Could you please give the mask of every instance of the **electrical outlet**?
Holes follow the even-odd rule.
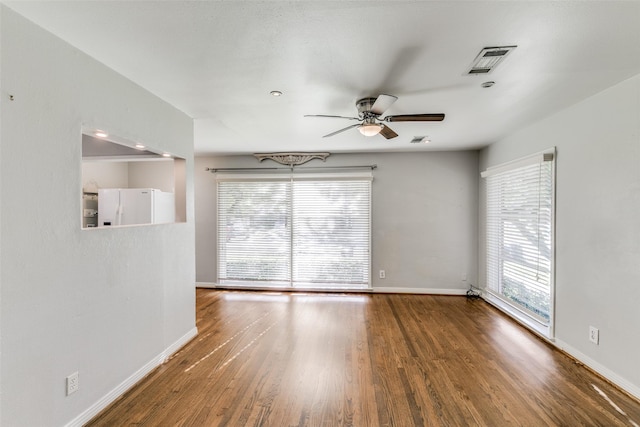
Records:
[[[380,270],[379,273],[379,277],[380,279],[384,279],[386,278],[386,274],[385,270]]]
[[[593,343],[597,345],[599,344],[599,329],[596,328],[592,326],[590,326],[589,329],[589,340]]]
[[[77,371],[66,377],[66,394],[67,396],[79,390],[79,375]]]
[[[461,277],[461,280],[464,282],[466,282],[468,278],[466,273],[463,273]]]

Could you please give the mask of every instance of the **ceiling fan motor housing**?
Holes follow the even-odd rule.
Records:
[[[356,105],[360,119],[377,118],[378,116],[377,114],[370,112],[377,98],[364,98],[357,101]]]

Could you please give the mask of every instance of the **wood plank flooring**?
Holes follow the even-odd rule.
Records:
[[[315,294],[226,291],[198,289],[197,294],[197,337],[87,425],[92,426],[525,426],[640,426],[640,404],[537,338],[482,300],[469,300],[463,297],[379,294]]]

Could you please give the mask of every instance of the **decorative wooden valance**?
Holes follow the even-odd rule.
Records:
[[[331,154],[326,152],[320,153],[292,152],[288,153],[266,153],[254,154],[255,157],[261,162],[266,159],[272,160],[280,164],[287,165],[291,167],[301,165],[313,159],[321,159],[323,162]]]

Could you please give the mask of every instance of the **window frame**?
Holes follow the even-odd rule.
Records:
[[[537,333],[549,339],[553,339],[554,335],[555,315],[555,208],[556,198],[555,194],[556,178],[556,151],[554,147],[538,153],[492,167],[481,173],[482,178],[487,178],[496,175],[520,171],[524,168],[549,162],[550,166],[550,210],[549,231],[550,235],[549,262],[549,321],[542,317],[492,290],[490,256],[492,249],[490,245],[497,240],[501,240],[499,236],[491,236],[489,195],[491,190],[486,179],[485,180],[485,266],[486,281],[483,296],[485,300],[494,305]],[[504,262],[504,257],[498,255],[498,262]],[[498,266],[500,276],[503,268]]]

